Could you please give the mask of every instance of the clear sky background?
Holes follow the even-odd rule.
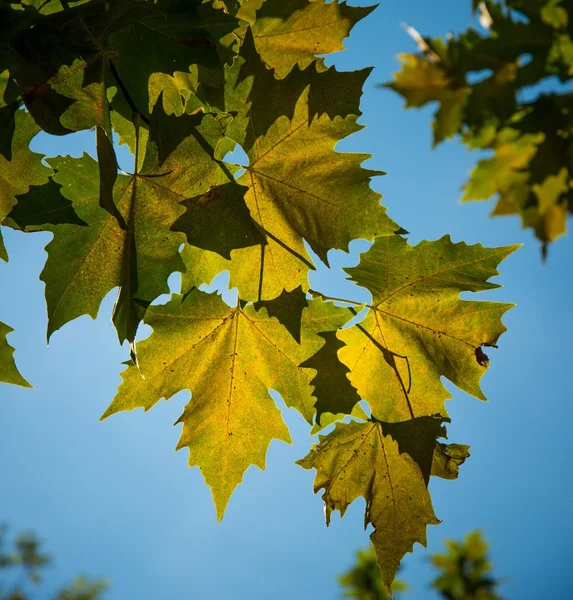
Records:
[[[120,413],[100,424],[98,419],[114,395],[128,350],[119,346],[110,318],[114,295],[107,296],[96,322],[85,316],[59,330],[45,347],[46,312],[40,275],[50,234],[23,234],[4,229],[10,264],[0,263],[0,316],[17,331],[9,336],[21,371],[35,386],[34,390],[0,386],[0,517],[12,530],[35,529],[55,559],[37,598],[44,598],[78,573],[110,580],[109,600],[222,600],[328,600],[342,597],[335,577],[353,564],[355,551],[369,543],[362,526],[364,501],[356,501],[344,517],[325,528],[321,498],[312,494],[313,473],[293,464],[311,446],[307,428],[298,413],[285,409],[284,415],[293,435],[293,447],[274,441],[268,451],[266,472],[251,467],[232,498],[223,521],[217,525],[212,499],[198,469],[187,469],[187,451],[174,453],[180,429],[173,426],[190,394],[185,391],[147,412]],[[403,111],[401,98],[376,86],[398,69],[396,54],[416,47],[399,24],[409,23],[425,34],[437,35],[464,30],[472,20],[469,0],[387,0],[353,30],[345,51],[328,59],[340,69],[351,70],[371,65],[376,67],[365,86],[362,121],[368,128],[340,144],[338,149],[373,153],[366,166],[389,173],[373,182],[393,218],[409,231],[411,243],[451,234],[453,240],[492,246],[524,243],[524,247],[501,264],[502,289],[480,294],[478,298],[518,303],[503,319],[509,331],[501,337],[499,350],[489,352],[492,363],[482,383],[490,403],[480,402],[449,386],[455,398],[447,404],[452,420],[448,440],[471,445],[471,455],[457,481],[432,480],[431,488],[436,514],[444,523],[428,528],[428,551],[416,544],[415,553],[406,557],[401,575],[412,588],[407,598],[424,600],[437,597],[427,587],[432,575],[427,553],[440,551],[446,538],[459,538],[480,527],[489,541],[496,575],[504,580],[502,595],[507,600],[572,599],[571,575],[573,527],[572,340],[573,244],[570,236],[551,246],[547,265],[541,264],[539,246],[529,231],[522,231],[518,218],[487,219],[492,203],[459,204],[460,189],[479,156],[453,140],[431,151],[431,110]],[[338,267],[357,263],[355,254],[336,253],[331,273],[322,268],[311,280],[313,286],[337,296],[348,292]],[[79,152],[93,147],[91,133],[55,140],[39,135],[33,147],[49,154]]]

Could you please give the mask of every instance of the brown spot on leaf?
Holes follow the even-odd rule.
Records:
[[[475,349],[475,354],[477,362],[482,366],[486,367],[488,365],[489,361],[489,357],[483,351],[481,346],[480,346]]]

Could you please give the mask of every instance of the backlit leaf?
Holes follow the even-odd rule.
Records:
[[[22,376],[17,369],[13,358],[14,348],[7,343],[7,335],[14,330],[4,323],[0,321],[0,382],[13,384],[25,387],[32,387]]]
[[[505,329],[500,318],[513,305],[500,303],[460,300],[458,295],[465,290],[475,292],[500,287],[487,279],[498,274],[496,266],[518,246],[488,249],[480,245],[453,244],[447,235],[436,242],[425,241],[413,247],[399,236],[378,238],[368,252],[362,256],[360,266],[347,270],[353,280],[372,292],[372,308],[364,320],[356,326],[339,332],[338,336],[346,345],[339,350],[339,357],[350,369],[349,379],[370,406],[374,417],[387,422],[400,422],[416,417],[439,415],[447,416],[443,402],[450,397],[440,380],[443,375],[463,390],[479,399],[485,400],[479,382],[485,371],[480,353],[482,346],[494,346]]]
[[[433,510],[430,497],[420,469],[408,454],[400,452],[398,444],[390,435],[386,435],[380,422],[338,424],[333,432],[326,436],[320,436],[320,443],[303,459],[297,462],[305,469],[316,469],[315,492],[324,489],[323,497],[328,525],[332,511],[339,510],[342,516],[350,504],[359,497],[366,499],[365,525],[372,524],[375,530],[370,537],[374,546],[385,586],[389,590],[402,557],[412,550],[415,542],[426,545],[426,525],[439,523]]]
[[[370,13],[374,7],[352,7],[338,0],[328,3],[323,0],[293,0],[285,3],[265,2],[256,14],[256,20],[252,27],[257,49],[263,59],[281,78],[287,75],[297,63],[302,69],[312,62],[316,54],[328,54],[344,49],[342,42],[348,35],[354,24]]]
[[[279,411],[269,393],[271,388],[279,392],[288,406],[295,406],[307,419],[312,419],[311,376],[297,367],[304,359],[318,350],[323,341],[315,334],[317,327],[337,328],[346,316],[331,304],[315,300],[305,311],[302,343],[298,344],[276,319],[268,317],[264,308],[257,312],[251,306],[231,308],[220,297],[193,290],[185,296],[175,296],[167,305],[150,307],[145,320],[155,332],[138,346],[138,368],[132,364],[123,374],[123,382],[116,397],[106,412],[104,418],[117,412],[141,407],[148,410],[163,397],[168,399],[180,390],[191,389],[192,397],[179,420],[183,426],[178,448],[189,448],[189,466],[199,466],[212,491],[219,520],[235,487],[241,483],[244,471],[252,464],[264,469],[266,449],[273,438],[290,443],[290,436]]]

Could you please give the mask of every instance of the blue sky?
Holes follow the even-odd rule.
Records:
[[[40,279],[50,234],[26,235],[4,230],[11,263],[0,263],[0,316],[16,330],[10,337],[21,372],[36,386],[32,391],[4,385],[0,389],[0,518],[15,530],[36,530],[55,559],[38,597],[42,598],[78,573],[110,580],[109,600],[191,600],[218,599],[327,600],[341,597],[335,576],[352,565],[355,551],[369,542],[362,526],[364,503],[359,501],[326,529],[320,497],[312,494],[313,473],[292,464],[307,452],[310,442],[304,422],[292,409],[283,411],[295,444],[271,443],[265,473],[251,467],[231,500],[224,520],[217,525],[210,493],[197,469],[188,470],[186,452],[174,452],[180,429],[173,426],[190,394],[186,391],[148,412],[121,413],[99,424],[98,419],[115,393],[127,348],[120,348],[110,320],[113,296],[104,300],[97,322],[83,316],[56,333],[46,348],[46,313]],[[416,49],[400,25],[405,21],[425,34],[437,35],[465,29],[471,20],[469,0],[387,1],[355,28],[344,51],[328,60],[346,71],[374,64],[362,101],[366,129],[340,144],[338,149],[373,153],[366,166],[389,173],[373,182],[393,218],[409,231],[411,243],[450,234],[454,240],[493,246],[520,243],[525,245],[501,265],[503,287],[478,297],[519,304],[503,319],[509,331],[501,337],[499,350],[490,352],[491,366],[482,383],[490,403],[481,402],[451,388],[449,441],[470,444],[472,453],[457,481],[432,480],[431,488],[436,514],[444,523],[428,528],[428,551],[418,545],[404,561],[402,576],[413,590],[406,596],[418,600],[436,598],[427,585],[432,575],[427,555],[440,550],[446,537],[458,538],[479,527],[490,542],[495,573],[505,581],[501,592],[507,600],[569,599],[573,594],[570,576],[573,496],[571,346],[573,335],[571,308],[573,257],[571,236],[552,245],[547,265],[541,263],[538,243],[516,218],[488,219],[491,203],[459,204],[460,188],[478,157],[455,140],[431,151],[431,110],[403,111],[401,98],[376,86],[397,69],[396,53]],[[318,271],[311,283],[338,297],[346,290],[337,267],[356,263],[356,255],[336,254],[332,273]],[[36,138],[34,148],[50,154],[81,151],[94,143],[85,135],[56,140]]]

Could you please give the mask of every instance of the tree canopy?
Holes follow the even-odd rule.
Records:
[[[290,444],[290,433],[269,391],[274,390],[316,431],[336,423],[298,464],[316,470],[315,491],[323,490],[327,519],[361,497],[366,500],[365,523],[374,525],[372,537],[385,586],[389,589],[402,557],[417,543],[426,544],[426,525],[438,523],[427,487],[431,476],[454,479],[468,454],[467,445],[445,444],[448,394],[441,376],[479,400],[486,400],[479,383],[490,362],[483,348],[495,347],[505,329],[501,318],[512,304],[460,299],[460,293],[495,289],[498,264],[518,247],[491,248],[452,242],[449,236],[411,246],[405,230],[388,216],[369,180],[383,173],[361,167],[368,155],[334,151],[336,143],[361,129],[359,102],[367,70],[341,73],[316,56],[338,51],[354,24],[372,10],[321,0],[265,1],[139,0],[25,1],[2,3],[0,49],[1,94],[0,205],[2,225],[25,232],[51,231],[43,273],[48,317],[47,337],[80,315],[95,317],[105,295],[118,289],[113,318],[119,341],[131,348],[120,388],[102,418],[125,410],[148,409],[186,388],[193,393],[178,422],[183,425],[178,449],[187,448],[190,466],[198,466],[211,489],[219,520],[250,464],[264,469],[267,449],[273,438]],[[309,287],[308,273],[334,249],[344,250],[358,237],[373,244],[347,276],[372,294],[370,304],[328,297]],[[90,129],[96,133],[97,158],[62,156],[45,160],[28,146],[39,130],[57,136]],[[7,338],[10,326],[0,326],[0,380],[29,386],[16,368]],[[197,288],[225,270],[239,297],[234,307]],[[128,145],[134,156],[132,173],[117,168],[116,143]],[[181,272],[181,290],[161,305],[157,298],[169,292],[168,277]],[[248,166],[235,165],[227,156],[238,147],[248,155]],[[151,326],[153,335],[137,344],[141,322]]]
[[[421,36],[413,27],[406,27],[421,52],[400,54],[401,69],[387,86],[404,97],[408,109],[438,102],[432,126],[434,146],[458,134],[468,148],[489,151],[492,156],[479,160],[463,190],[462,201],[497,199],[492,216],[519,215],[524,227],[532,228],[542,244],[542,254],[546,257],[548,245],[566,232],[567,214],[573,212],[573,128],[570,84],[573,77],[573,23],[570,19],[571,3],[566,0],[472,0],[473,10],[479,12],[483,33],[472,28],[458,35],[448,35],[445,39]]]

